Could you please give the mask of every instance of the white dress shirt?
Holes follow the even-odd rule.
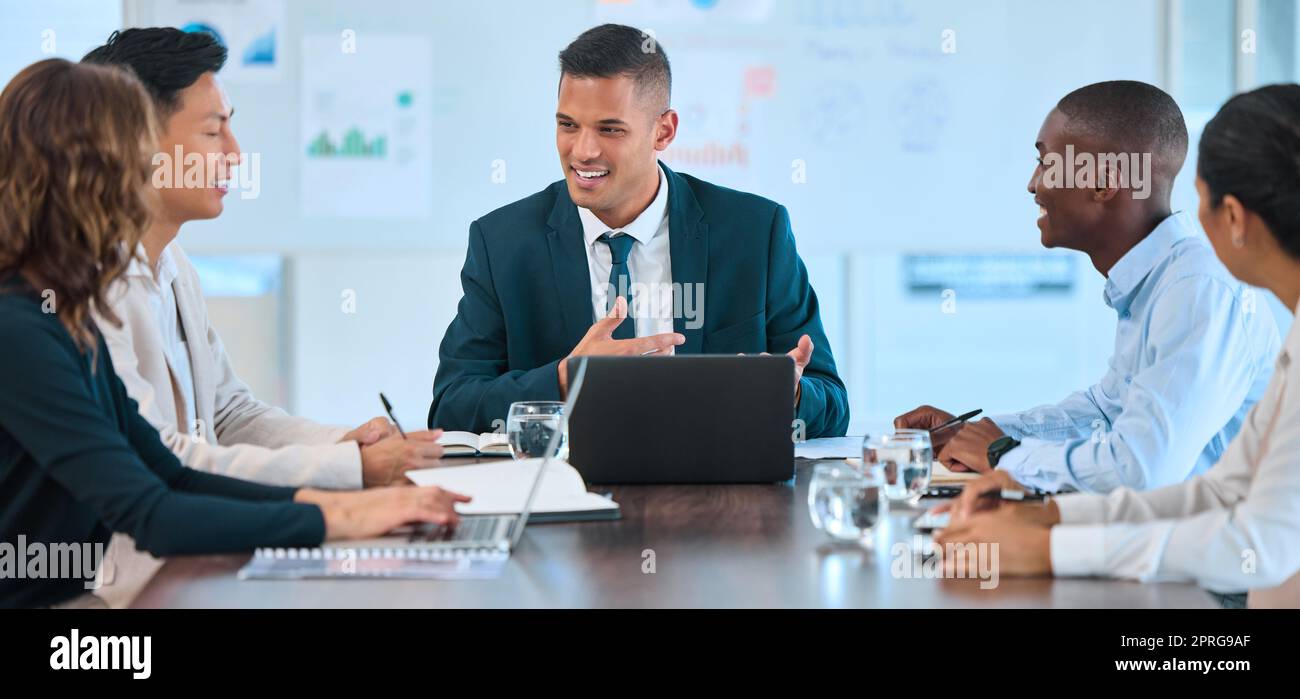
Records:
[[[610,229],[589,209],[577,207],[583,230],[592,290],[593,321],[608,314],[608,290],[613,262],[609,246],[598,239],[609,232],[611,236],[628,235],[636,240],[628,257],[628,266],[632,287],[632,313],[637,337],[673,332],[673,297],[669,236],[668,201],[668,182],[663,169],[659,167],[659,182],[655,200],[628,225],[618,229]]]
[[[1300,572],[1300,323],[1294,323],[1278,358],[1272,381],[1218,464],[1189,481],[1142,493],[1123,487],[1107,495],[1074,494],[1056,498],[1062,522],[1051,530],[1051,558],[1054,574],[1064,576],[1103,575],[1147,581],[1193,581],[1214,592],[1229,593],[1278,586]]]
[[[137,257],[133,258],[126,273],[130,283],[140,284],[147,292],[147,297],[156,318],[162,341],[161,348],[166,358],[174,385],[178,423],[189,427],[184,431],[193,432],[197,413],[195,408],[193,374],[189,351],[172,284],[178,276],[178,269],[170,245],[164,248],[159,256],[155,272],[150,270],[146,262],[147,256],[141,244]]]

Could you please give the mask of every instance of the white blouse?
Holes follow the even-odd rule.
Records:
[[[1230,593],[1277,586],[1300,572],[1300,324],[1293,325],[1278,358],[1275,373],[1264,396],[1249,413],[1245,424],[1215,467],[1188,481],[1145,492],[1122,488],[1105,495],[1073,494],[1056,498],[1062,522],[1051,531],[1051,560],[1054,573],[1060,576],[1102,575],[1146,581],[1193,581],[1215,592]]]

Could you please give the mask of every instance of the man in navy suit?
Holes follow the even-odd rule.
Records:
[[[567,391],[566,358],[588,355],[787,353],[794,360],[795,378],[791,396],[807,437],[844,435],[848,422],[847,398],[820,321],[817,299],[796,249],[787,211],[777,203],[677,173],[658,162],[657,154],[673,143],[679,115],[668,106],[672,79],[667,57],[654,38],[631,27],[608,24],[588,30],[561,52],[556,141],[565,180],[476,220],[470,226],[467,257],[461,274],[464,296],[441,344],[428,424],[456,430],[489,431],[515,400],[560,400]]]

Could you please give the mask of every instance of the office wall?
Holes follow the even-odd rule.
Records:
[[[1032,165],[1032,138],[1049,106],[1069,88],[1105,77],[1158,78],[1157,5],[1112,2],[1130,21],[1102,27],[1093,20],[1097,8],[1021,3],[758,2],[717,4],[710,13],[688,2],[609,5],[593,2],[377,3],[320,2],[286,7],[283,78],[278,84],[230,84],[242,146],[262,156],[261,196],[249,201],[232,199],[224,219],[186,228],[188,247],[208,254],[283,251],[290,259],[287,383],[293,408],[322,419],[353,423],[377,411],[375,391],[387,390],[408,422],[420,420],[427,408],[438,343],[459,297],[458,276],[468,221],[560,177],[553,148],[555,53],[582,29],[602,21],[623,21],[653,30],[675,66],[674,103],[683,116],[679,149],[665,158],[681,170],[775,198],[790,207],[800,247],[820,296],[831,341],[850,391],[858,431],[920,401],[1004,409],[1054,399],[1102,372],[1113,332],[1095,272],[1081,263],[1072,292],[1042,299],[959,299],[956,313],[942,313],[939,298],[919,298],[901,285],[904,252],[1037,251],[1034,206],[1022,188]],[[368,37],[425,37],[431,42],[433,121],[431,215],[426,218],[336,218],[305,215],[301,183],[304,93],[303,37],[336,36],[353,29],[361,52]],[[1071,26],[1075,52],[1065,54],[1047,27]],[[956,54],[939,53],[944,29],[955,30]],[[356,313],[341,310],[345,290],[356,290]],[[791,177],[796,160],[807,169],[804,183]],[[142,2],[139,20],[147,24],[151,2]],[[719,148],[745,157],[708,156]],[[493,177],[495,163],[505,164],[505,177]]]
[[[234,201],[221,221],[187,230],[189,245],[209,251],[462,249],[468,221],[560,178],[553,142],[557,51],[582,30],[602,21],[626,21],[653,31],[675,67],[673,103],[682,115],[681,133],[665,159],[683,170],[785,202],[806,250],[899,252],[917,249],[1034,248],[1033,204],[1023,190],[1034,158],[1033,139],[1045,113],[1067,90],[1095,80],[1120,77],[1159,81],[1158,2],[1061,3],[853,0],[604,3],[593,0],[493,0],[471,3],[321,0],[285,3],[280,78],[269,81],[228,80],[242,147],[260,155],[262,185],[259,199]],[[416,193],[430,202],[427,215],[388,218],[377,205],[373,217],[314,216],[314,193],[299,186],[313,165],[302,153],[313,134],[302,132],[323,89],[314,75],[303,40],[324,39],[341,46],[350,30],[359,64],[394,36],[428,43],[430,66],[415,58],[386,65],[392,70],[340,76],[332,87],[344,99],[371,100],[364,83],[385,72],[402,73],[432,121],[429,189]],[[140,0],[132,17],[144,24],[171,14],[175,1]],[[943,53],[946,31],[951,31],[953,53]],[[807,181],[792,176],[802,164]],[[1069,27],[1068,42],[1055,32]]]
[[[122,3],[109,0],[52,0],[48,2],[29,2],[21,0],[0,0],[0,86],[7,84],[11,77],[24,67],[42,58],[57,57],[77,60],[90,49],[101,44],[111,31],[121,26],[123,15]]]

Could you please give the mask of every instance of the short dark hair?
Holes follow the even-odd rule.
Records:
[[[92,50],[81,61],[85,63],[116,65],[128,68],[139,78],[151,95],[161,115],[166,116],[180,108],[179,92],[192,85],[205,73],[220,71],[227,59],[227,49],[209,32],[186,32],[170,27],[134,28],[113,32],[105,44]]]
[[[559,53],[561,76],[607,78],[626,75],[632,79],[639,94],[653,99],[661,110],[669,109],[671,93],[671,67],[666,53],[653,35],[630,26],[614,24],[604,24],[585,31]]]
[[[1183,114],[1174,99],[1160,88],[1140,81],[1118,80],[1091,84],[1075,90],[1060,100],[1056,108],[1067,118],[1067,129],[1096,139],[1123,152],[1151,153],[1156,172],[1165,174],[1171,183],[1184,163],[1188,147],[1188,136]]]
[[[1225,195],[1232,194],[1248,209],[1260,216],[1284,250],[1294,257],[1300,258],[1300,85],[1292,83],[1267,86],[1231,97],[1205,126],[1198,147],[1198,173],[1208,188],[1212,206],[1217,208]]]

